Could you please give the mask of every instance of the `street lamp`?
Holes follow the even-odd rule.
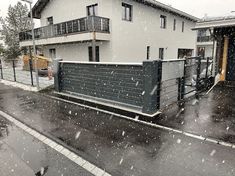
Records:
[[[34,28],[34,24],[32,12],[32,6],[33,0],[20,0],[28,3],[29,3],[30,7],[30,11],[31,25],[32,36],[33,46],[33,56],[35,59],[35,68],[36,78],[36,82],[37,90],[39,90],[39,81],[38,70],[37,63],[36,50],[35,41]]]

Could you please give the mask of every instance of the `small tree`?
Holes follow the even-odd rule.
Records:
[[[6,47],[5,51],[3,53],[5,59],[16,59],[21,54],[21,50],[19,44],[19,33],[26,30],[29,30],[31,25],[28,16],[29,11],[26,5],[24,5],[20,2],[13,6],[10,5],[8,9],[8,13],[5,19],[4,18],[0,18],[1,26],[2,24],[2,29],[1,34],[2,32],[2,38],[5,43]]]

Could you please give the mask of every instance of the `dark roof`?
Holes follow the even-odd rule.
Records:
[[[149,6],[155,8],[160,9],[162,10],[173,14],[187,19],[195,22],[199,20],[199,18],[195,17],[184,12],[167,5],[164,4],[154,0],[133,0],[135,1]],[[51,0],[38,0],[36,4],[34,5],[33,10],[33,17],[36,18],[40,19],[41,17],[41,13],[45,7],[50,1]]]

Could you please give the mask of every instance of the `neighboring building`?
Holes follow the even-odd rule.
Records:
[[[202,30],[198,30],[197,35],[197,54],[195,55],[200,56],[204,58],[208,58],[206,57],[212,58],[213,52],[213,37],[211,35],[210,30],[206,29],[200,29]]]
[[[213,50],[213,76],[220,74],[220,80],[223,81],[235,81],[235,16],[226,16],[224,17],[217,17],[204,19],[200,21],[196,24],[195,30],[209,30],[213,39]]]
[[[141,62],[147,59],[174,59],[194,55],[196,48],[196,32],[191,30],[196,25],[197,18],[176,9],[153,0],[89,0],[66,0],[66,4],[64,0],[38,0],[33,9],[34,18],[40,18],[42,27],[35,30],[36,42],[37,47],[41,48],[41,52],[47,57],[54,58],[61,58],[64,60],[87,61],[114,62]],[[20,45],[23,47],[32,45],[31,36],[31,31],[20,33]]]

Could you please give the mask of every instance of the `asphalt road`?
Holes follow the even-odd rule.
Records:
[[[28,134],[11,123],[1,116],[0,117],[0,176],[40,176],[39,172],[40,173],[44,173],[45,176],[75,176],[79,175],[86,176],[91,176],[91,174],[56,151],[46,145],[32,136]]]
[[[0,84],[0,109],[38,130],[39,131],[48,135],[75,149],[77,153],[85,159],[106,170],[114,176],[144,176],[206,176],[234,176],[235,172],[234,168],[235,164],[235,149],[215,144],[165,130],[152,127],[126,120],[119,117],[86,108],[46,97],[41,94],[32,93]]]

